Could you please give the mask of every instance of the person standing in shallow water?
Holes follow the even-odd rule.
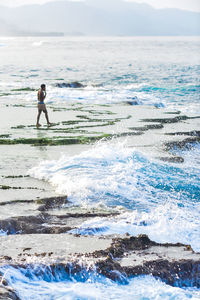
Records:
[[[44,113],[46,118],[47,124],[49,127],[52,123],[49,122],[48,113],[46,107],[45,103],[44,105],[44,100],[46,97],[46,88],[45,84],[42,84],[40,89],[38,91],[38,95],[37,93],[38,99],[38,110],[37,121],[36,126],[38,127],[42,126],[39,123],[40,116],[43,111]]]

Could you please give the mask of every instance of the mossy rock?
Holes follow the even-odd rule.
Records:
[[[12,89],[11,91],[15,92],[22,91],[37,91],[37,89],[32,89],[34,88],[25,87],[27,88]]]
[[[106,138],[113,136],[108,134],[102,134],[104,135],[96,136],[92,136],[88,137],[82,136],[75,137],[61,138],[57,137],[49,138],[27,138],[7,139],[0,139],[0,145],[8,145],[23,144],[27,144],[35,146],[57,146],[61,145],[80,144],[84,144],[93,142]]]
[[[10,134],[2,134],[1,136],[0,134],[0,138],[9,138],[10,136]]]

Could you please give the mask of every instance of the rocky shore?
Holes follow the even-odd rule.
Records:
[[[141,275],[151,275],[159,279],[172,286],[187,287],[200,287],[200,253],[195,253],[189,245],[177,244],[161,244],[151,241],[146,235],[121,237],[103,236],[99,237],[79,236],[68,234],[34,234],[30,237],[29,235],[19,235],[5,236],[1,238],[0,267],[9,265],[15,268],[32,268],[34,271],[34,265],[41,266],[40,272],[44,277],[47,269],[53,274],[59,271],[68,274],[76,274],[84,271],[91,272],[95,271],[115,281],[125,284],[129,278]],[[0,299],[18,299],[13,290],[9,288],[3,278],[4,274],[1,273],[1,282]],[[50,250],[48,245],[52,245]]]
[[[41,266],[40,272],[51,272],[53,279],[56,272],[63,272],[73,274],[84,272],[96,272],[114,281],[126,284],[129,278],[141,275],[151,275],[172,286],[187,287],[200,287],[200,253],[195,253],[190,245],[165,243],[157,243],[149,239],[147,235],[132,236],[128,235],[98,235],[100,236],[74,234],[74,230],[81,227],[83,223],[98,218],[111,219],[123,212],[112,207],[89,207],[85,208],[74,205],[68,199],[67,195],[57,195],[49,183],[34,179],[27,175],[27,171],[41,160],[48,159],[57,159],[62,151],[67,149],[68,153],[79,153],[84,149],[91,147],[91,143],[101,140],[105,142],[112,140],[126,141],[128,147],[133,147],[149,153],[155,159],[171,163],[179,164],[184,162],[184,158],[173,150],[177,149],[187,149],[200,142],[199,124],[200,116],[186,116],[178,112],[171,112],[154,108],[134,106],[126,103],[114,106],[81,106],[77,104],[68,108],[51,108],[55,118],[55,124],[49,128],[45,126],[37,129],[25,119],[21,120],[25,109],[35,113],[35,108],[17,107],[18,122],[12,120],[8,125],[1,110],[3,124],[0,137],[0,152],[2,159],[0,194],[0,234],[0,268],[9,267],[26,269]],[[16,292],[9,286],[4,277],[4,272],[0,271],[0,299],[19,299]],[[8,108],[12,114],[16,109],[11,104]],[[21,155],[16,154],[20,151]]]
[[[84,236],[76,234],[72,234],[71,230],[81,226],[84,221],[98,217],[111,218],[117,215],[117,212],[104,212],[92,211],[76,213],[70,213],[56,214],[55,209],[60,208],[62,213],[62,205],[67,203],[67,196],[63,197],[53,197],[40,200],[38,206],[38,214],[34,216],[22,216],[5,219],[0,221],[0,228],[7,233],[5,236],[1,236],[0,257],[0,268],[7,266],[12,266],[13,268],[34,269],[36,265],[41,267],[41,273],[44,272],[44,277],[46,268],[53,274],[59,270],[63,271],[67,274],[76,274],[87,270],[87,272],[97,272],[110,279],[125,284],[131,277],[142,275],[151,275],[172,286],[187,287],[200,287],[200,253],[195,253],[190,245],[176,244],[167,243],[163,244],[152,241],[145,235],[140,235],[136,237],[128,235],[94,236]],[[19,299],[15,292],[4,279],[4,274],[0,271],[0,299]]]

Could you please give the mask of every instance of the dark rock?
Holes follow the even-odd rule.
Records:
[[[166,133],[166,135],[173,135],[171,136],[178,135],[182,135],[193,136],[200,137],[200,131],[196,130],[192,130],[194,131],[184,132],[178,132],[170,133]]]
[[[165,127],[161,124],[149,124],[144,126],[148,129],[161,129]]]
[[[30,249],[32,248],[25,248],[24,247],[23,252],[28,251],[32,250]]]
[[[182,157],[178,156],[172,156],[168,157],[159,157],[159,159],[165,162],[179,163],[183,163],[184,161],[184,159]]]
[[[8,260],[9,261],[13,259],[9,256],[3,256],[4,261],[5,260]]]
[[[99,212],[72,213],[68,213],[64,215],[58,215],[48,214],[47,211],[57,208],[58,209],[62,208],[63,205],[67,203],[66,197],[51,197],[53,198],[37,199],[38,204],[41,204],[38,209],[43,212],[36,216],[28,216],[14,217],[2,220],[0,220],[0,229],[7,233],[7,235],[24,234],[56,234],[65,233],[73,229],[77,226],[81,226],[82,223],[90,218],[99,217],[106,217],[118,215],[118,213],[111,212],[103,213]],[[24,251],[30,250],[26,246]]]
[[[114,212],[110,213],[111,212],[103,213],[97,213],[91,212],[88,212],[84,213],[68,213],[65,215],[61,215],[55,216],[59,219],[75,218],[79,219],[77,218],[91,218],[100,217],[102,218],[107,217],[111,216],[110,217],[119,215],[119,213],[118,212]]]
[[[156,119],[158,118],[152,119],[142,119],[143,122],[152,122],[164,124],[171,123],[175,123],[185,120],[190,119],[190,118],[184,115],[180,116],[177,116],[173,118],[164,118]]]
[[[165,142],[164,148],[169,151],[170,150],[177,149],[175,148],[182,149],[191,149],[194,145],[196,143],[200,143],[200,137],[196,136],[198,137],[187,138],[183,140],[179,141],[174,141],[166,143]]]
[[[53,252],[46,251],[39,253],[37,251],[32,253],[26,253],[23,248],[20,254],[17,255],[17,260],[10,262],[14,267],[18,267],[29,268],[26,258],[37,257],[39,264],[40,258],[42,266],[37,272],[36,276],[42,275],[47,276],[49,271],[54,277],[59,271],[59,277],[64,276],[62,271],[78,280],[87,280],[88,274],[94,271],[115,281],[125,284],[134,276],[145,275],[150,275],[160,279],[171,286],[188,287],[200,287],[200,253],[194,253],[190,246],[181,244],[169,244],[171,243],[162,244],[152,241],[145,235],[140,235],[137,237],[132,236],[124,238],[117,238],[113,239],[104,237],[110,241],[107,245],[111,244],[106,250],[101,250],[86,254],[73,252],[68,253],[67,261],[64,249],[60,258],[60,262],[52,265],[51,260],[57,250],[55,246]],[[7,261],[2,257],[1,262],[7,265]],[[86,265],[79,264],[83,257]],[[44,257],[46,262],[46,269],[44,263]],[[61,263],[64,259],[65,263]],[[88,239],[91,241],[91,237]],[[96,237],[94,237],[96,243]],[[60,248],[60,244],[57,246]]]
[[[3,231],[7,232],[8,235],[19,234],[55,234],[64,233],[72,229],[72,228],[60,222],[60,224],[54,224],[55,219],[48,215],[40,214],[42,215],[36,216],[27,216],[11,218],[4,220],[0,220],[0,227]]]
[[[150,261],[136,267],[125,267],[123,270],[127,275],[129,277],[140,275],[151,275],[157,278],[159,278],[166,283],[172,286],[187,287],[194,287],[200,288],[200,261],[187,260],[183,260],[171,262],[167,260],[157,260],[155,261]]]
[[[162,129],[164,126],[163,125],[158,123],[159,124],[150,124],[146,125],[143,127],[131,127],[128,129],[134,130],[145,131],[153,129]]]
[[[63,82],[61,83],[56,83],[55,86],[61,88],[82,88],[86,86],[78,82],[65,83]]]
[[[126,278],[141,275],[151,275],[162,280],[169,285],[183,287],[200,287],[200,254],[198,259],[182,259],[180,253],[180,260],[168,259],[161,253],[167,248],[170,254],[170,247],[176,248],[178,254],[179,256],[179,249],[184,247],[185,251],[189,251],[192,255],[191,247],[177,243],[179,244],[159,244],[152,241],[145,235],[139,235],[141,236],[122,239],[115,239],[110,247],[103,251],[96,251],[93,256],[97,257],[106,256],[106,260],[101,260],[96,264],[98,272],[113,280],[121,281],[119,274],[122,274],[122,281]],[[130,258],[128,265],[123,266],[119,258],[124,258],[131,253],[135,255],[134,263]],[[153,251],[154,247],[159,248],[157,257],[156,261]],[[137,257],[140,261],[137,265]],[[143,261],[141,263],[141,257],[143,257]]]
[[[137,250],[143,250],[148,248],[151,246],[157,245],[158,244],[154,242],[149,239],[148,236],[144,235],[140,235],[137,237],[132,236],[129,238],[120,238],[114,239],[112,244],[111,244],[110,248],[101,251],[97,251],[94,253],[95,257],[106,256],[112,255],[113,258],[118,257],[116,258],[122,257],[126,251]]]
[[[8,286],[8,285],[7,281],[3,278],[3,274],[0,273],[0,300],[20,300],[20,299],[12,288]]]
[[[43,211],[55,208],[60,208],[64,205],[70,202],[67,201],[67,196],[62,196],[64,197],[54,197],[42,199],[41,199],[37,201],[43,203],[43,205],[41,205],[38,209],[39,211]]]
[[[119,263],[113,260],[110,257],[104,261],[99,261],[101,262],[97,263],[97,268],[98,272],[104,276],[109,278],[113,280],[114,281],[118,281],[121,283],[126,283],[127,281],[127,277],[125,272],[124,271],[124,270],[120,265]],[[124,282],[125,280],[126,282]]]

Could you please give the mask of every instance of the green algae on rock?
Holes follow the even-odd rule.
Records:
[[[0,185],[0,189],[4,190],[13,189],[15,190],[20,189],[29,189],[33,190],[34,189],[38,190],[38,188],[34,187],[20,187],[12,186],[4,185]]]
[[[33,88],[28,87],[24,88],[12,89],[11,91],[17,92],[24,91],[30,92],[31,91],[36,91],[38,90]]]
[[[75,137],[61,138],[57,137],[49,138],[26,138],[6,139],[0,139],[0,145],[8,145],[23,144],[27,144],[35,146],[56,146],[61,145],[80,144],[85,144],[98,141],[102,139],[108,138],[112,136],[109,134],[102,134],[104,135],[96,136],[92,136],[88,137],[82,136]]]
[[[1,136],[0,134],[0,138],[8,138],[12,135],[8,134],[2,134]]]

